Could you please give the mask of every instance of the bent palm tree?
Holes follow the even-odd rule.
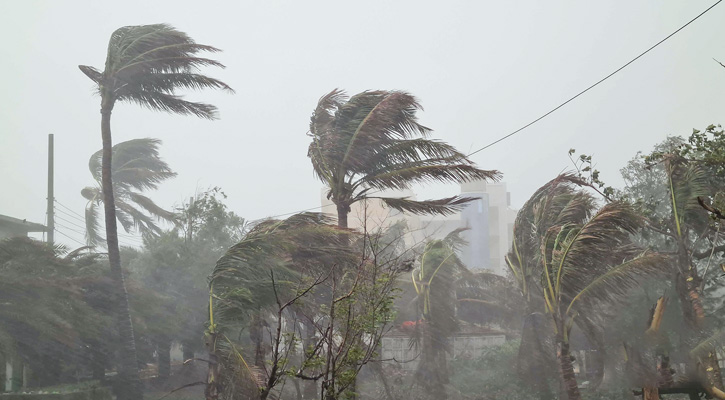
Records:
[[[308,153],[313,165],[315,175],[329,187],[328,197],[337,206],[338,226],[347,227],[347,218],[352,204],[363,199],[379,199],[393,209],[419,214],[451,214],[473,199],[457,196],[436,200],[416,201],[406,198],[374,197],[373,193],[387,189],[408,189],[413,183],[442,182],[465,182],[478,179],[497,180],[500,176],[499,171],[488,171],[479,169],[463,154],[444,142],[426,139],[432,130],[418,123],[416,112],[422,109],[416,98],[407,93],[398,91],[365,91],[348,99],[343,91],[336,89],[321,98],[311,118],[310,133],[312,140]]]
[[[277,300],[293,297],[300,288],[310,284],[310,278],[321,273],[322,266],[348,267],[358,261],[357,253],[349,249],[351,234],[328,224],[329,220],[324,215],[311,213],[295,214],[284,220],[270,220],[260,223],[244,235],[240,242],[231,247],[218,261],[209,279],[209,324],[205,334],[210,362],[206,393],[207,399],[230,399],[243,393],[263,400],[272,395],[272,389],[285,378],[286,372],[282,370],[286,362],[273,362],[270,369],[263,359],[261,365],[251,366],[244,358],[237,343],[228,337],[241,326],[259,317],[260,310],[279,311],[277,318],[282,318],[280,304],[274,309]]]
[[[616,202],[610,203],[595,212],[595,203],[589,195],[572,187],[579,184],[575,177],[564,175],[553,180],[536,192],[520,211],[514,229],[514,244],[506,260],[530,308],[537,302],[543,305],[553,323],[559,368],[568,397],[572,400],[580,398],[569,349],[569,336],[574,323],[596,344],[604,321],[604,307],[618,301],[644,277],[660,273],[666,273],[665,258],[655,253],[643,252],[632,244],[630,234],[641,228],[643,221],[628,204]]]
[[[101,98],[101,130],[103,146],[101,166],[103,199],[105,215],[106,237],[110,267],[115,286],[115,302],[118,306],[117,315],[121,343],[119,375],[122,385],[118,396],[120,400],[135,400],[143,398],[137,367],[136,349],[132,324],[129,316],[128,301],[120,259],[116,220],[116,209],[112,179],[112,156],[111,115],[117,101],[133,102],[153,110],[193,115],[203,118],[212,119],[216,117],[216,108],[210,104],[187,101],[176,94],[177,89],[202,89],[207,88],[233,90],[225,83],[198,73],[198,68],[204,66],[224,66],[217,61],[196,56],[202,51],[217,52],[216,48],[195,43],[188,35],[164,24],[129,26],[120,28],[111,34],[104,71],[88,66],[79,66],[82,72],[96,84]]]
[[[176,175],[165,162],[159,158],[158,150],[161,140],[145,138],[147,139],[135,139],[113,145],[111,173],[113,184],[117,219],[128,234],[134,228],[144,235],[157,235],[161,233],[161,228],[157,226],[152,217],[172,223],[176,223],[176,215],[172,212],[163,209],[154,203],[151,199],[139,192],[149,189],[156,189],[159,183]],[[102,239],[99,232],[98,215],[98,206],[103,203],[102,176],[101,168],[102,156],[102,149],[90,156],[89,165],[90,171],[98,186],[84,188],[81,193],[88,201],[85,212],[86,232],[86,238],[89,245],[97,245]]]

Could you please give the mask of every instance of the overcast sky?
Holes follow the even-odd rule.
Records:
[[[306,152],[308,119],[320,96],[339,86],[352,94],[368,89],[400,89],[416,94],[425,108],[420,121],[434,129],[434,137],[448,141],[467,153],[483,146],[534,119],[607,74],[687,22],[715,1],[498,1],[288,1],[63,1],[1,0],[0,5],[0,35],[4,38],[0,63],[0,213],[41,223],[45,219],[47,134],[55,133],[56,199],[80,215],[86,204],[79,191],[93,182],[87,167],[89,156],[101,147],[99,103],[91,81],[76,68],[79,63],[102,68],[109,35],[120,26],[166,22],[191,35],[196,41],[224,49],[216,56],[228,69],[204,71],[229,83],[238,93],[190,92],[188,98],[217,104],[221,117],[216,122],[152,112],[127,103],[115,106],[112,123],[114,142],[147,136],[163,140],[161,155],[179,175],[150,196],[167,208],[210,186],[220,186],[228,195],[229,208],[245,218],[255,219],[320,205],[320,184],[314,178]],[[570,147],[593,155],[605,181],[620,185],[619,169],[639,150],[646,150],[670,134],[688,135],[693,129],[725,121],[725,70],[711,59],[725,59],[725,5],[720,5],[670,40],[611,79],[535,125],[473,157],[482,168],[502,170],[515,206],[520,206],[535,189],[571,165],[566,155]],[[419,189],[419,198],[456,194],[459,189],[453,185]],[[61,220],[63,232],[81,241],[80,228]],[[69,246],[78,244],[59,235]]]

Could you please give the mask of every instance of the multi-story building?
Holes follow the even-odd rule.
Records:
[[[377,228],[389,226],[402,220],[406,221],[410,233],[405,239],[408,245],[413,245],[429,239],[441,238],[456,229],[467,228],[461,234],[468,243],[461,251],[461,259],[469,268],[490,270],[498,274],[505,274],[506,269],[504,257],[508,250],[512,239],[513,226],[517,210],[510,208],[510,194],[506,189],[506,183],[488,183],[483,180],[461,184],[461,196],[476,198],[459,213],[447,216],[421,216],[411,215],[387,208],[380,200],[374,199],[355,203],[348,217],[348,226],[354,229],[371,231]],[[322,212],[335,216],[337,210],[330,200],[326,198],[327,189],[323,189],[321,198],[322,202]],[[384,192],[385,196],[416,198],[412,190]]]

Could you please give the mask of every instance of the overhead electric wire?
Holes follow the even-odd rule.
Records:
[[[58,204],[65,209],[70,212],[81,218],[85,218],[84,217],[70,208],[61,203],[56,199],[54,199],[54,202]]]
[[[74,222],[66,219],[56,214],[55,217],[61,220],[78,228],[85,230],[86,228],[82,226],[81,226]],[[60,211],[56,209],[55,211]]]
[[[557,106],[544,114],[516,130],[494,141],[479,149],[468,154],[467,158],[498,143],[518,133],[548,116],[572,101],[600,84],[619,72],[645,55],[698,19],[724,0],[719,0],[692,19],[670,34],[614,71],[598,81]]]
[[[68,239],[69,239],[83,246],[87,245],[78,240],[67,235],[61,231],[57,229],[56,228],[55,232],[60,234]]]
[[[77,213],[68,207],[59,202],[55,200],[56,203],[75,215],[72,215],[66,212],[61,209],[56,207],[55,210],[61,213],[65,216],[75,219],[85,224],[85,220]],[[120,233],[117,233],[120,239],[122,237],[126,239],[139,242],[136,245],[142,245],[144,240],[140,237],[132,235]],[[62,220],[79,228],[85,230],[86,228],[85,226],[81,226],[74,223],[59,216],[57,217]]]

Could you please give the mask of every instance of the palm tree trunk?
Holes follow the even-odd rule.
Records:
[[[170,376],[171,366],[171,359],[170,355],[171,347],[171,341],[167,339],[162,339],[158,344],[157,348],[158,358],[158,377],[162,382],[167,380]]]
[[[559,355],[559,360],[560,370],[565,391],[566,391],[568,400],[581,400],[581,396],[575,374],[574,373],[572,359],[569,348],[569,342],[560,342]]]
[[[110,123],[112,107],[102,107],[101,113],[102,117],[101,126],[103,147],[102,166],[102,186],[103,190],[107,246],[111,277],[114,283],[114,301],[120,341],[118,374],[119,378],[119,387],[118,400],[136,400],[143,399],[143,393],[139,377],[136,347],[132,322],[130,316],[127,293],[121,263],[117,232],[114,194],[111,175],[112,153],[112,141]]]
[[[342,204],[338,204],[337,207],[337,213],[338,227],[344,228],[348,228],[348,220],[349,206]]]
[[[691,258],[683,239],[679,239],[678,246],[678,261],[679,271],[676,276],[676,290],[680,298],[685,319],[688,323],[691,335],[699,341],[703,339],[703,329],[705,315],[699,288],[700,278],[697,273],[697,269],[692,263]],[[717,353],[713,351],[703,359],[693,360],[697,368],[700,381],[710,395],[716,398],[725,399],[725,387],[722,381],[722,376]]]

